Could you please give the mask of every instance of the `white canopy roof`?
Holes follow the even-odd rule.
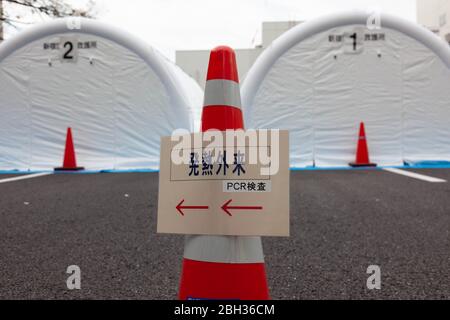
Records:
[[[33,27],[0,45],[0,170],[26,170],[49,169],[62,164],[66,127],[72,127],[78,163],[88,169],[114,169],[157,168],[159,164],[159,151],[160,137],[171,134],[173,130],[180,128],[193,130],[200,113],[203,95],[202,91],[195,81],[153,49],[131,35],[96,21],[84,19],[78,21],[63,19]]]
[[[243,84],[242,95],[246,125],[250,128],[271,128],[288,129],[291,133],[291,166],[297,167],[312,166],[343,166],[354,160],[360,120],[365,122],[371,159],[381,165],[401,165],[405,162],[429,160],[450,160],[450,47],[433,33],[418,25],[386,14],[380,15],[381,29],[367,29],[368,13],[358,11],[328,16],[298,25],[274,41],[272,45],[263,52],[249,72]]]

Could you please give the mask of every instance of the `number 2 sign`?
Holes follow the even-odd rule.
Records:
[[[77,48],[78,40],[74,37],[61,37],[60,42],[59,49],[60,47],[60,58],[61,62],[63,62],[76,63],[78,59],[78,46]]]

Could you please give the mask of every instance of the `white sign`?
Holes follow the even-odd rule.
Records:
[[[289,236],[289,153],[288,131],[277,131],[276,139],[263,139],[261,134],[268,131],[255,131],[254,140],[231,147],[225,133],[220,133],[223,142],[212,147],[207,142],[201,142],[200,146],[194,146],[190,143],[183,144],[168,137],[162,138],[159,183],[159,194],[157,232],[163,233],[217,235],[262,236]],[[184,137],[190,141],[202,141],[202,134],[198,133]],[[184,155],[185,161],[174,161],[174,155]],[[266,157],[271,160],[267,162],[258,160]],[[250,161],[256,153],[255,161]]]

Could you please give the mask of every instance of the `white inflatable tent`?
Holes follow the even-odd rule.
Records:
[[[171,134],[174,129],[194,130],[194,120],[198,123],[203,94],[200,87],[177,67],[149,46],[145,45],[133,36],[101,23],[90,20],[63,19],[33,27],[10,39],[0,45],[0,170],[47,170],[62,164],[67,127],[72,127],[78,164],[88,169],[130,169],[145,168],[156,169],[159,165],[160,137]]]
[[[365,122],[371,160],[383,166],[394,166],[423,161],[450,161],[450,46],[432,33],[419,25],[385,14],[380,15],[381,29],[367,28],[367,22],[374,22],[367,12],[351,12],[328,16],[298,25],[278,38],[263,52],[249,72],[243,84],[242,95],[246,125],[250,128],[277,128],[290,130],[291,167],[330,167],[347,166],[349,162],[354,161],[360,121]]]

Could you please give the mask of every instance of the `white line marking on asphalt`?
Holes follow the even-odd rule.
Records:
[[[51,172],[47,172],[45,173],[27,174],[26,174],[16,177],[9,178],[3,179],[0,180],[0,184],[3,183],[11,182],[16,181],[28,179],[44,176],[52,174]]]
[[[428,176],[416,173],[403,170],[394,168],[386,168],[383,170],[393,173],[406,176],[417,179],[433,183],[444,183],[448,181],[441,179]]]

